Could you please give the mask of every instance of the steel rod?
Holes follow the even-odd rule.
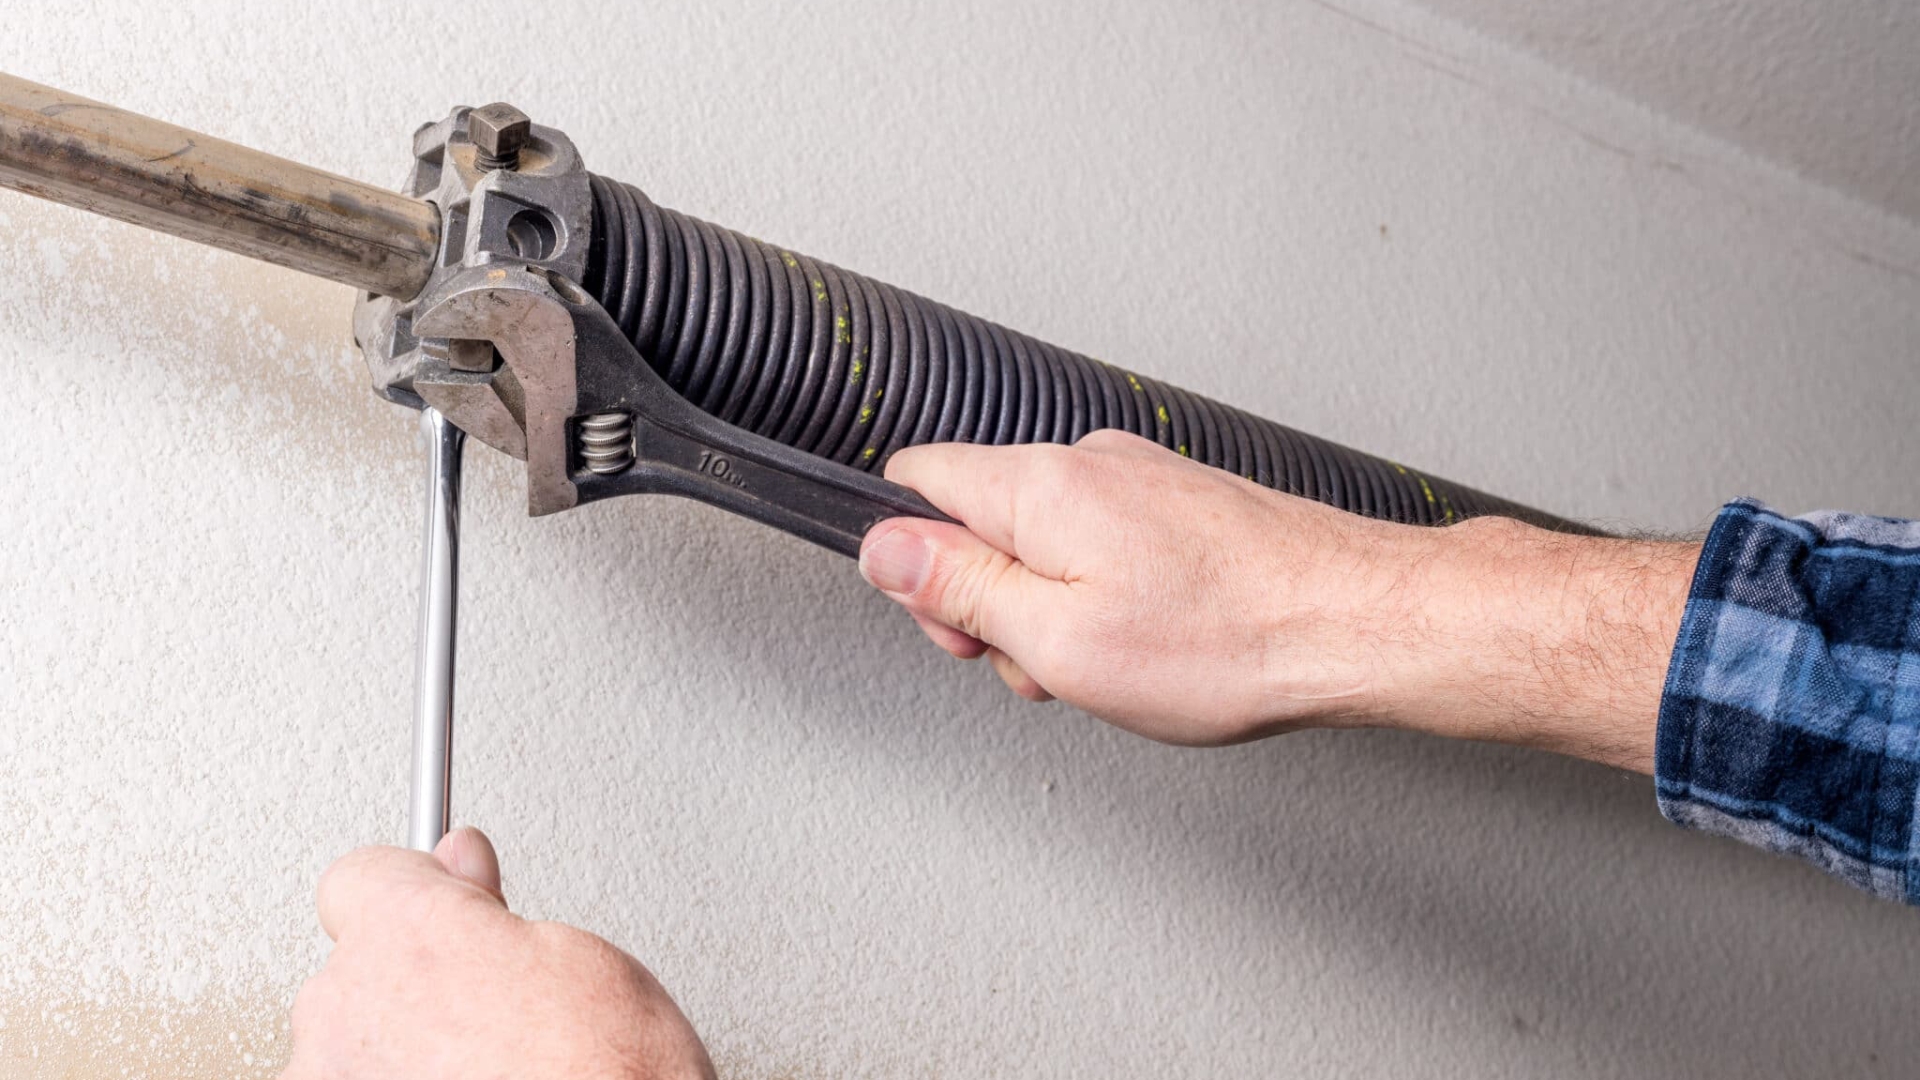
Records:
[[[0,185],[385,295],[410,299],[424,284],[436,258],[440,227],[438,211],[429,203],[0,73]]]
[[[416,706],[413,736],[408,847],[430,852],[450,828],[453,719],[457,619],[460,485],[464,433],[433,408],[423,411],[422,426],[428,445],[429,468],[416,678]]]

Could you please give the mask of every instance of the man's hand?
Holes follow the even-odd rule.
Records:
[[[639,963],[600,938],[562,925],[525,921],[506,910],[495,852],[481,832],[465,828],[448,835],[433,854],[373,846],[348,854],[326,871],[319,888],[320,920],[336,945],[323,971],[309,981],[295,1000],[292,1017],[293,1054],[281,1080],[372,1080],[386,1078],[627,1080],[713,1077],[713,1070],[698,1037],[659,983]]]
[[[1103,430],[1069,446],[923,446],[900,451],[888,462],[887,477],[914,488],[965,527],[909,518],[882,522],[865,537],[860,566],[867,579],[906,608],[935,642],[962,659],[987,655],[1009,687],[1029,699],[1060,698],[1129,730],[1176,745],[1221,745],[1305,726],[1386,725],[1532,745],[1649,771],[1660,689],[1681,616],[1698,545],[1564,537],[1504,519],[1481,519],[1442,529],[1380,523],[1264,488],[1124,433]]]

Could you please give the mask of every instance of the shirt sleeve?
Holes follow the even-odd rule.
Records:
[[[1711,528],[1695,575],[1663,693],[1656,746],[1656,789],[1661,811],[1670,821],[1802,858],[1880,897],[1920,905],[1920,833],[1914,828],[1920,776],[1920,522],[1829,512],[1789,519],[1750,499],[1725,506]]]

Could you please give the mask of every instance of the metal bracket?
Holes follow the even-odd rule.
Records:
[[[500,263],[534,267],[576,281],[585,276],[592,229],[592,200],[587,169],[571,141],[556,129],[533,124],[514,169],[482,169],[479,150],[468,135],[469,108],[461,107],[442,120],[422,127],[414,136],[415,165],[404,187],[405,194],[431,201],[442,213],[441,244],[434,270],[418,296],[404,300],[367,293],[357,303],[354,315],[355,338],[367,360],[376,391],[390,400],[416,408],[433,405],[470,435],[516,458],[526,459],[525,387],[498,365],[485,343],[421,329],[417,316],[446,295],[451,279],[468,270]]]

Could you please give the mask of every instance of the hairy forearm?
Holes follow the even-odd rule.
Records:
[[[919,446],[896,454],[887,470],[966,525],[899,519],[875,526],[862,555],[862,573],[911,612],[936,643],[959,657],[989,656],[1007,684],[1027,698],[1058,697],[1130,731],[1176,745],[1220,745],[1315,726],[1389,726],[1539,747],[1647,771],[1651,766],[1661,689],[1698,552],[1696,545],[1571,537],[1492,517],[1440,529],[1373,521],[1205,467],[1131,435],[1099,431],[1072,447]]]
[[[1421,538],[1428,554],[1411,592],[1408,663],[1397,665],[1381,698],[1381,722],[1437,734],[1540,748],[1651,773],[1659,702],[1699,549],[1698,544],[1565,536],[1499,518],[1474,521]]]

